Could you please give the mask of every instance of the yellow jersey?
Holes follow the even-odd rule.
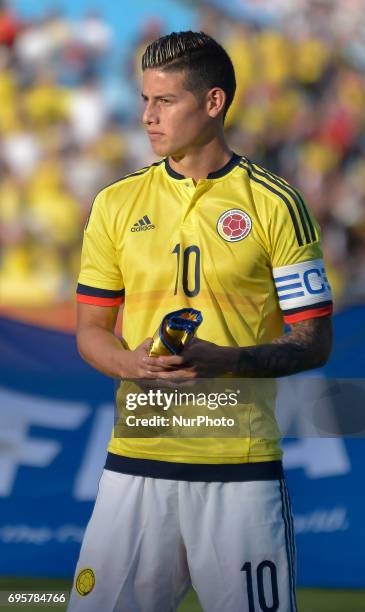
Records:
[[[123,337],[127,347],[132,350],[148,337],[152,337],[166,313],[183,308],[193,308],[202,311],[203,319],[196,337],[224,346],[239,347],[269,343],[284,332],[283,324],[330,314],[332,306],[331,292],[324,269],[320,244],[320,229],[299,192],[285,181],[241,156],[233,154],[231,160],[222,168],[195,183],[172,169],[167,158],[129,175],[102,190],[95,198],[85,230],[77,298],[82,303],[111,306],[124,302]],[[208,480],[220,473],[219,480],[260,478],[270,473],[270,467],[281,461],[280,433],[269,438],[248,435],[243,438],[131,438],[111,437],[107,467],[130,473],[175,478]],[[266,398],[250,407],[251,424],[270,419],[275,428],[274,408],[275,394],[271,386]]]

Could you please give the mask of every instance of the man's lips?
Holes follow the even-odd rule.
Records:
[[[158,132],[148,132],[148,135],[151,140],[153,140],[161,138],[163,135],[162,133]]]

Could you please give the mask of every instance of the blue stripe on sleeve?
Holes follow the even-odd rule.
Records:
[[[274,276],[275,283],[282,282],[287,280],[291,280],[299,278],[299,273],[293,273],[295,274],[291,274],[280,277],[276,277]]]
[[[288,290],[301,288],[302,287],[302,283],[300,282],[296,282],[298,283],[287,284],[289,285],[284,285],[280,287],[277,287],[277,291],[278,293],[281,292]]]
[[[279,301],[281,301],[294,298],[301,297],[305,295],[304,291],[299,291],[301,292],[297,292],[281,296],[279,296]]]

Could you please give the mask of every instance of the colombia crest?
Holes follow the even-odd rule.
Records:
[[[77,592],[82,596],[88,595],[93,589],[95,585],[95,574],[91,568],[85,568],[78,573],[75,584]]]
[[[250,233],[252,226],[252,222],[250,216],[240,209],[230,209],[222,214],[218,219],[216,229],[221,238],[229,242],[234,242],[242,240]]]

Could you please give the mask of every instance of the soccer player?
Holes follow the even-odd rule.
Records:
[[[85,360],[105,374],[123,379],[157,379],[167,385],[207,377],[276,378],[324,365],[330,353],[332,297],[322,261],[319,227],[298,191],[281,178],[229,149],[224,137],[224,119],[235,92],[235,74],[229,56],[217,42],[204,33],[181,32],[162,37],[148,46],[143,57],[143,122],[155,153],[163,159],[127,176],[102,190],[95,199],[85,231],[78,289],[78,349]],[[242,438],[124,437],[112,436],[93,514],[87,528],[77,566],[70,610],[139,612],[168,612],[175,609],[192,582],[205,612],[295,611],[295,550],[290,502],[284,479],[278,435],[267,438],[249,434],[260,422],[273,421],[274,397],[247,407],[248,434]],[[186,307],[199,309],[204,317],[196,338],[180,355],[149,357],[151,338],[166,313]],[[123,301],[123,343],[114,334],[117,312]],[[290,324],[290,332],[284,335],[283,322]]]

